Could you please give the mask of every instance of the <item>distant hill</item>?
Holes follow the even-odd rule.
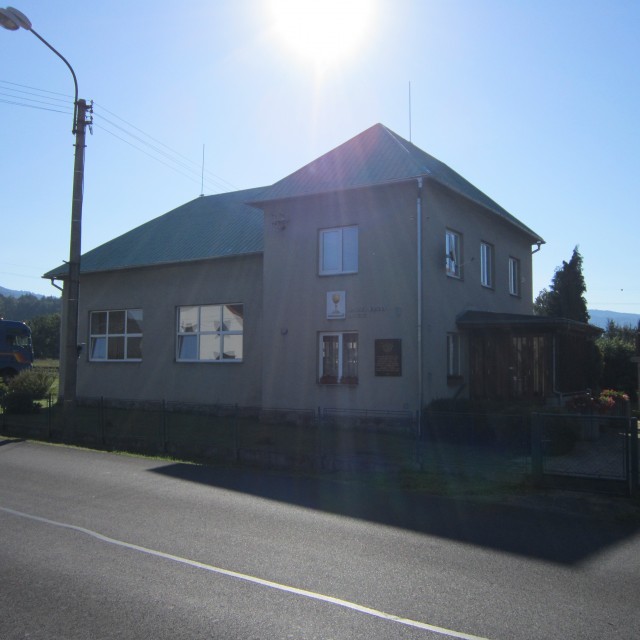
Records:
[[[44,296],[40,294],[36,294],[28,291],[21,291],[8,289],[0,286],[0,295],[7,297],[18,298],[25,295],[30,295],[34,296],[38,298],[43,298]]]
[[[28,292],[19,292],[0,287],[0,317],[9,320],[27,321],[39,316],[43,316],[60,313],[62,306],[62,301],[60,297],[49,297]]]
[[[609,319],[619,326],[630,326],[634,328],[637,327],[640,320],[640,314],[628,313],[624,313],[604,310],[588,309],[588,312],[590,316],[590,324],[606,329]]]

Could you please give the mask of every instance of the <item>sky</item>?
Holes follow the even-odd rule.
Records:
[[[76,0],[13,0],[41,35],[71,63],[79,82],[79,97],[94,102],[92,133],[86,139],[82,250],[87,251],[198,196],[271,184],[379,122],[450,166],[547,241],[533,257],[533,296],[550,285],[555,270],[580,247],[589,308],[640,314],[640,0],[358,0],[360,7],[332,0],[309,4],[299,0],[293,17],[271,0],[138,0],[81,3]],[[68,260],[74,143],[72,128],[73,79],[66,65],[28,30],[0,30],[0,219],[3,229],[0,256],[0,286],[47,295],[60,294],[42,274]]]

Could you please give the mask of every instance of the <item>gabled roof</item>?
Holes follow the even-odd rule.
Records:
[[[420,149],[381,124],[376,124],[368,129],[264,190],[254,203],[258,205],[267,202],[323,193],[381,185],[421,177],[435,181],[487,209],[517,227],[531,238],[533,242],[544,242],[541,237],[513,216],[448,166]]]
[[[257,198],[263,189],[257,188],[216,195],[199,197],[112,240],[84,254],[81,259],[81,272],[86,273],[224,257],[263,252],[263,213],[245,203],[249,200]],[[44,278],[63,278],[68,272],[68,266],[64,265],[45,274]]]

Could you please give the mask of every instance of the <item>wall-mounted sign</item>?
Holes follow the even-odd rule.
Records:
[[[326,302],[326,317],[331,320],[336,319],[345,319],[346,313],[346,295],[344,291],[333,291],[327,293]]]
[[[400,339],[375,339],[375,376],[392,377],[397,377],[402,375],[402,352]]]

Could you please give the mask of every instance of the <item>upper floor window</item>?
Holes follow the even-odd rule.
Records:
[[[446,234],[446,245],[445,249],[446,253],[446,271],[447,275],[452,277],[461,278],[461,268],[462,264],[461,255],[461,236],[456,232],[447,229]]]
[[[320,245],[319,249],[319,275],[329,275],[349,273],[357,273],[358,269],[358,226],[349,226],[330,229],[321,230],[319,238]]]
[[[493,273],[494,253],[494,249],[493,245],[483,242],[482,242],[480,246],[481,270],[481,283],[484,287],[493,288]]]
[[[90,313],[90,343],[89,360],[94,361],[140,361],[142,357],[143,313],[141,309],[94,311]]]
[[[510,257],[508,262],[509,276],[509,292],[511,295],[518,296],[520,295],[520,262],[517,258]]]
[[[319,382],[325,384],[356,384],[358,380],[358,334],[353,332],[347,333],[334,333],[320,333],[319,374]]]
[[[212,305],[179,307],[177,313],[178,330],[177,335],[177,361],[205,361],[209,362],[226,361],[242,362],[243,354],[243,304],[234,304],[232,305]]]

